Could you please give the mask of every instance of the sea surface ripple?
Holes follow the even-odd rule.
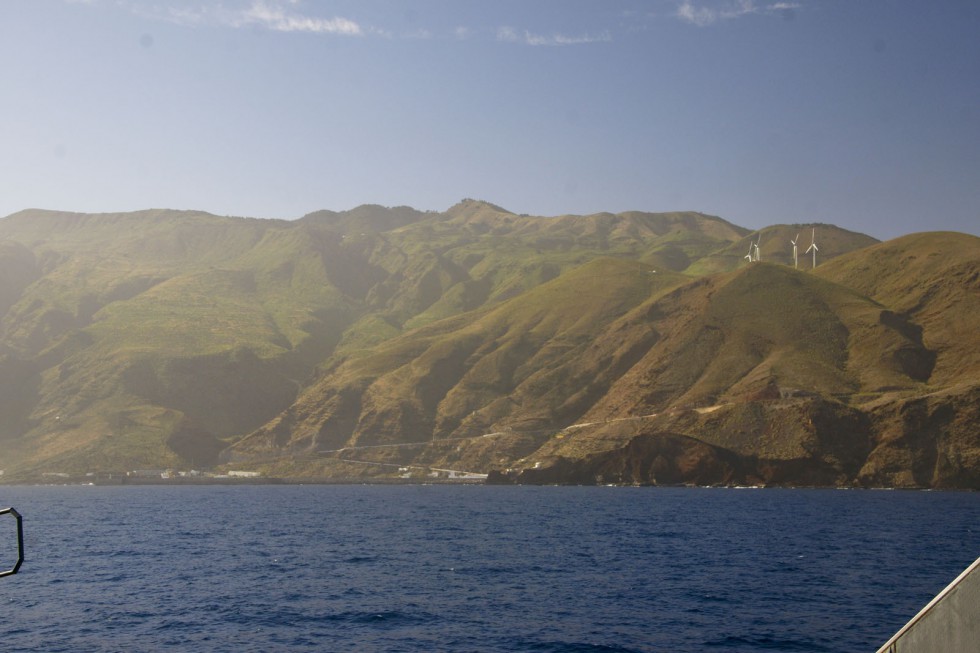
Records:
[[[319,651],[628,652],[873,651],[980,554],[980,494],[944,492],[460,486],[199,486],[195,487],[0,487],[0,505],[14,505],[24,516],[27,558],[19,574],[0,579],[0,648],[6,651]],[[7,528],[0,529],[2,565],[11,555]]]

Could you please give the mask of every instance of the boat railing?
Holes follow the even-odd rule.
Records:
[[[24,543],[22,517],[13,507],[4,509],[0,509],[0,519],[8,514],[12,516],[16,523],[17,555],[16,561],[11,568],[0,570],[0,577],[16,574],[19,570],[24,560]]]
[[[902,628],[879,649],[877,653],[900,653],[920,651],[942,651],[946,653],[975,653],[977,644],[980,639],[980,558],[978,558],[924,607]]]

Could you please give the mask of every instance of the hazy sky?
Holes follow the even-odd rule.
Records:
[[[913,231],[948,229],[980,234],[980,2],[876,0],[412,1],[220,0],[0,0],[0,216],[31,207],[93,212],[175,207],[266,218],[295,218],[317,209],[347,209],[365,203],[443,210],[465,197],[489,200],[514,212],[547,215],[594,212],[695,210],[713,214],[752,229],[775,223],[820,221],[886,238]]]

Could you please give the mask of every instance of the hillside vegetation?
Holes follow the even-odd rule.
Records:
[[[47,473],[99,476],[137,469],[251,469],[285,477],[369,478],[475,472],[499,482],[771,484],[980,487],[980,350],[976,325],[980,307],[980,238],[954,233],[915,234],[884,243],[831,225],[774,225],[756,233],[700,213],[628,213],[549,217],[519,216],[487,202],[465,200],[442,213],[368,205],[344,212],[318,211],[295,221],[270,221],[161,210],[121,214],[83,214],[28,210],[0,220],[0,437],[4,481],[40,479]],[[815,270],[805,251],[813,229],[820,247]],[[744,259],[752,243],[759,245],[758,262]],[[799,244],[795,268],[790,238]]]

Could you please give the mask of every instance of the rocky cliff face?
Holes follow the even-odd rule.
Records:
[[[540,484],[564,483],[595,484],[742,485],[931,488],[970,489],[980,487],[980,428],[980,387],[909,399],[899,399],[862,410],[819,399],[766,400],[718,408],[710,414],[678,414],[640,428],[623,446],[582,456],[562,455],[560,447],[529,467],[494,472],[489,482]]]
[[[869,410],[872,427],[871,437],[874,447],[855,479],[859,484],[867,486],[955,488],[980,488],[980,384],[957,387],[923,396],[898,399],[873,406]]]

